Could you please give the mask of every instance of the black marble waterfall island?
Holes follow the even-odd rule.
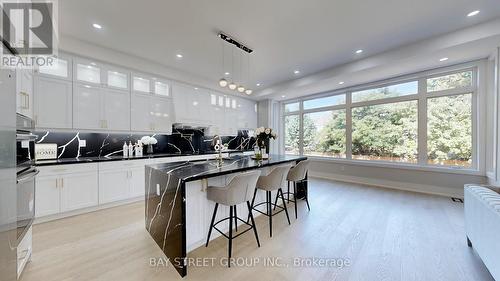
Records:
[[[190,216],[203,216],[209,212],[188,210],[188,215],[186,208],[187,202],[192,202],[196,200],[196,207],[206,199],[200,196],[192,199],[193,192],[199,192],[200,188],[194,188],[193,184],[200,182],[199,186],[203,186],[200,180],[216,179],[228,175],[254,169],[266,169],[271,166],[291,162],[298,162],[306,159],[305,157],[295,156],[271,155],[270,160],[256,161],[248,156],[237,156],[225,159],[222,167],[216,167],[216,160],[189,162],[181,162],[150,165],[146,166],[146,176],[145,215],[146,229],[180,274],[182,276],[187,275],[187,267],[185,261],[188,249],[188,239],[191,241],[199,239],[200,235],[196,238],[192,237],[197,230],[205,228],[200,226],[204,221],[204,216],[194,220],[201,223],[188,224],[187,220],[193,221]],[[187,238],[187,232],[191,235],[191,239]],[[307,193],[307,188],[304,184],[303,189]]]

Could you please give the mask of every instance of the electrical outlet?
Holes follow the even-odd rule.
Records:
[[[86,140],[80,140],[79,143],[79,147],[86,147]]]

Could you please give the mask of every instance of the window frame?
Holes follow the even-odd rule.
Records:
[[[468,63],[416,73],[337,90],[320,93],[281,102],[282,122],[280,128],[285,133],[284,117],[290,115],[298,115],[300,124],[299,143],[299,154],[304,156],[303,143],[303,114],[333,110],[346,109],[346,158],[341,158],[322,156],[306,156],[312,159],[323,161],[329,161],[347,163],[353,163],[370,166],[383,166],[433,171],[438,170],[454,173],[483,174],[484,165],[479,163],[483,152],[478,146],[483,133],[478,130],[481,111],[478,107],[481,94],[479,73],[483,71],[484,65],[481,60]],[[408,101],[417,100],[418,140],[417,148],[418,154],[417,163],[409,163],[374,160],[360,160],[352,158],[352,109],[358,107]],[[431,98],[460,95],[472,93],[472,121],[472,163],[470,167],[439,165],[428,163],[427,140],[427,100]],[[416,94],[358,102],[352,103],[352,93],[359,91],[395,85],[418,80],[418,90]],[[458,73],[472,71],[472,85],[467,87],[449,89],[438,91],[427,92],[427,79]],[[345,94],[345,104],[305,110],[303,106],[305,100],[307,100]],[[285,104],[299,102],[299,111],[285,112]],[[284,138],[281,144],[284,152]]]

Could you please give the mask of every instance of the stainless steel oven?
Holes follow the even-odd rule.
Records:
[[[36,176],[39,172],[34,165],[34,147],[37,136],[33,134],[34,126],[34,122],[29,118],[23,115],[17,114],[16,146],[17,162],[16,172],[17,176],[17,234],[18,242],[22,240],[25,234],[31,226],[35,217],[35,182]]]
[[[34,166],[30,168],[17,175],[17,236],[18,242],[21,241],[25,234],[33,223],[35,216],[35,178],[39,172]]]

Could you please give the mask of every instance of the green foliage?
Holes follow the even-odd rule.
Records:
[[[435,164],[446,162],[449,160],[456,160],[466,162],[461,165],[469,166],[472,153],[472,125],[471,118],[472,114],[471,109],[471,94],[452,96],[428,99],[428,157]],[[451,164],[460,164],[451,162]]]

